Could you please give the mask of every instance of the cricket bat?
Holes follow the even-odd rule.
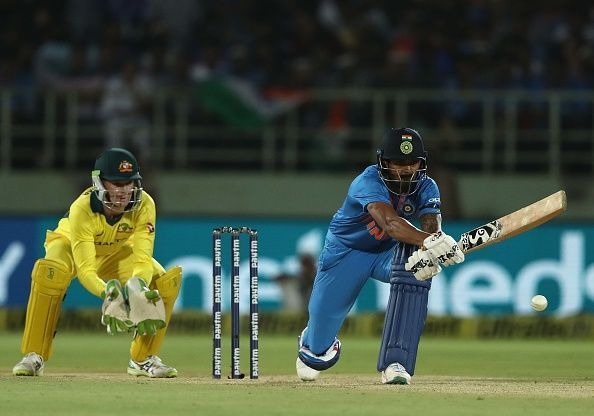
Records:
[[[522,233],[538,226],[552,219],[561,213],[566,210],[567,203],[565,191],[561,190],[543,199],[509,214],[462,234],[458,243],[458,245],[464,253],[468,253],[502,241]]]

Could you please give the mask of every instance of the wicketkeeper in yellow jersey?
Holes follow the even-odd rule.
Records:
[[[57,229],[47,232],[45,243],[46,256],[36,261],[33,268],[31,288],[21,349],[25,357],[13,368],[13,374],[25,376],[42,375],[45,361],[52,355],[52,345],[63,300],[71,280],[76,277],[89,292],[103,299],[101,321],[109,333],[136,331],[130,350],[128,373],[137,376],[160,377],[175,377],[178,370],[163,363],[158,355],[181,283],[181,268],[174,267],[167,271],[153,258],[156,213],[154,200],[141,188],[141,177],[136,158],[126,149],[112,148],[98,156],[92,175],[92,186],[86,190],[74,201],[65,217],[60,220]]]

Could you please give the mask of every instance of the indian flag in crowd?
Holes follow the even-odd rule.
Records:
[[[262,127],[289,110],[305,99],[305,92],[299,91],[276,89],[271,89],[261,93],[250,83],[238,78],[211,78],[201,81],[198,85],[198,90],[197,94],[200,104],[214,113],[218,114],[228,125],[239,127]]]

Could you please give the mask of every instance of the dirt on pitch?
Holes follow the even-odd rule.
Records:
[[[277,388],[330,389],[377,390],[404,389],[411,392],[441,394],[467,394],[481,397],[496,396],[519,397],[546,397],[575,398],[579,399],[594,398],[594,380],[563,380],[551,379],[487,378],[452,376],[433,376],[427,375],[415,376],[411,386],[382,385],[379,380],[379,376],[334,374],[321,378],[314,382],[302,382],[292,375],[261,376],[258,380],[245,379],[241,380],[222,379],[216,380],[204,375],[186,376],[170,379],[151,379],[142,377],[136,378],[125,374],[117,373],[48,373],[43,378],[52,378],[62,380],[92,380],[96,382],[100,380],[139,383],[163,383],[209,385],[232,385],[250,387]]]

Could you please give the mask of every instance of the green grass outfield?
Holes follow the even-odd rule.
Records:
[[[160,380],[130,377],[125,373],[130,336],[110,336],[99,333],[59,333],[55,342],[55,354],[46,366],[45,376],[33,378],[11,376],[11,368],[20,358],[20,334],[0,331],[0,415],[216,415],[420,415],[594,415],[594,346],[592,342],[570,340],[490,341],[423,338],[416,373],[411,386],[383,386],[374,368],[380,340],[371,338],[344,338],[342,358],[334,368],[322,374],[321,379],[313,384],[297,380],[294,371],[296,337],[262,335],[261,340],[260,380],[211,380],[211,340],[208,336],[171,334],[166,340],[161,356],[180,371],[178,379]],[[242,367],[246,373],[249,369],[247,339],[242,338]],[[229,342],[224,338],[224,369],[229,369]]]

